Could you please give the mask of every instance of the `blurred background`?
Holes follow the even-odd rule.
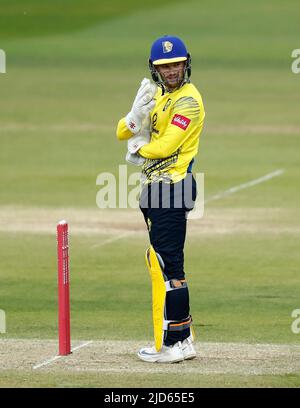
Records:
[[[142,78],[149,75],[147,63],[152,42],[161,35],[172,34],[182,37],[192,55],[192,80],[202,93],[207,114],[200,152],[195,164],[195,171],[204,171],[206,175],[206,195],[281,166],[293,168],[294,174],[298,171],[296,150],[299,131],[299,77],[291,72],[291,51],[299,46],[298,12],[300,4],[296,1],[249,1],[229,0],[225,7],[223,1],[148,1],[140,2],[133,0],[125,2],[113,0],[16,1],[2,0],[0,8],[0,47],[7,53],[7,73],[0,77],[1,147],[0,158],[1,204],[17,204],[51,206],[95,206],[96,176],[101,171],[117,172],[117,167],[124,155],[125,145],[116,141],[115,132],[117,121],[129,111],[137,89]],[[291,186],[285,186],[286,195],[273,191],[277,199],[295,201],[297,197]],[[252,205],[264,203],[266,196],[261,195],[250,200]]]

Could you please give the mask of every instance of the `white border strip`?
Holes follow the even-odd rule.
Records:
[[[44,366],[48,365],[54,362],[63,357],[67,357],[65,356],[58,355],[53,357],[52,358],[45,361],[41,363],[34,366],[33,365],[33,369],[37,369]],[[73,348],[71,351],[72,352],[73,352],[88,345],[92,343],[94,341],[89,341]]]
[[[205,203],[212,201],[217,200],[232,194],[240,190],[256,185],[269,180],[275,177],[282,175],[285,171],[285,169],[279,169],[259,178],[250,181],[236,186],[232,187],[229,189],[210,197],[206,200],[205,199]]]

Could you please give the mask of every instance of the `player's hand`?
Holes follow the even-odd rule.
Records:
[[[135,134],[139,132],[142,126],[142,122],[150,113],[155,106],[155,102],[153,98],[157,90],[156,85],[152,84],[149,79],[144,78],[138,91],[133,104],[131,111],[127,114],[126,119],[126,124],[128,128],[131,132]]]

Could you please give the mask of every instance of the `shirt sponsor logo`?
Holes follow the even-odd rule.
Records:
[[[175,114],[172,120],[171,124],[175,125],[179,127],[184,130],[186,130],[189,125],[189,124],[191,121],[191,120],[184,116],[177,114]]]

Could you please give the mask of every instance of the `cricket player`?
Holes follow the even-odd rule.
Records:
[[[188,212],[193,209],[196,196],[196,183],[192,173],[194,158],[198,151],[200,134],[203,126],[205,114],[201,95],[190,81],[191,71],[191,57],[183,41],[176,36],[165,36],[156,40],[152,45],[149,62],[149,66],[153,82],[148,79],[142,81],[130,112],[118,122],[117,134],[118,140],[127,140],[128,148],[126,161],[142,167],[142,189],[140,199],[140,207],[148,229],[151,246],[147,249],[145,258],[152,282],[152,308],[154,332],[154,347],[142,348],[138,353],[139,358],[147,362],[173,363],[196,358],[196,353],[193,345],[194,337],[190,311],[188,287],[184,269],[184,247]]]

